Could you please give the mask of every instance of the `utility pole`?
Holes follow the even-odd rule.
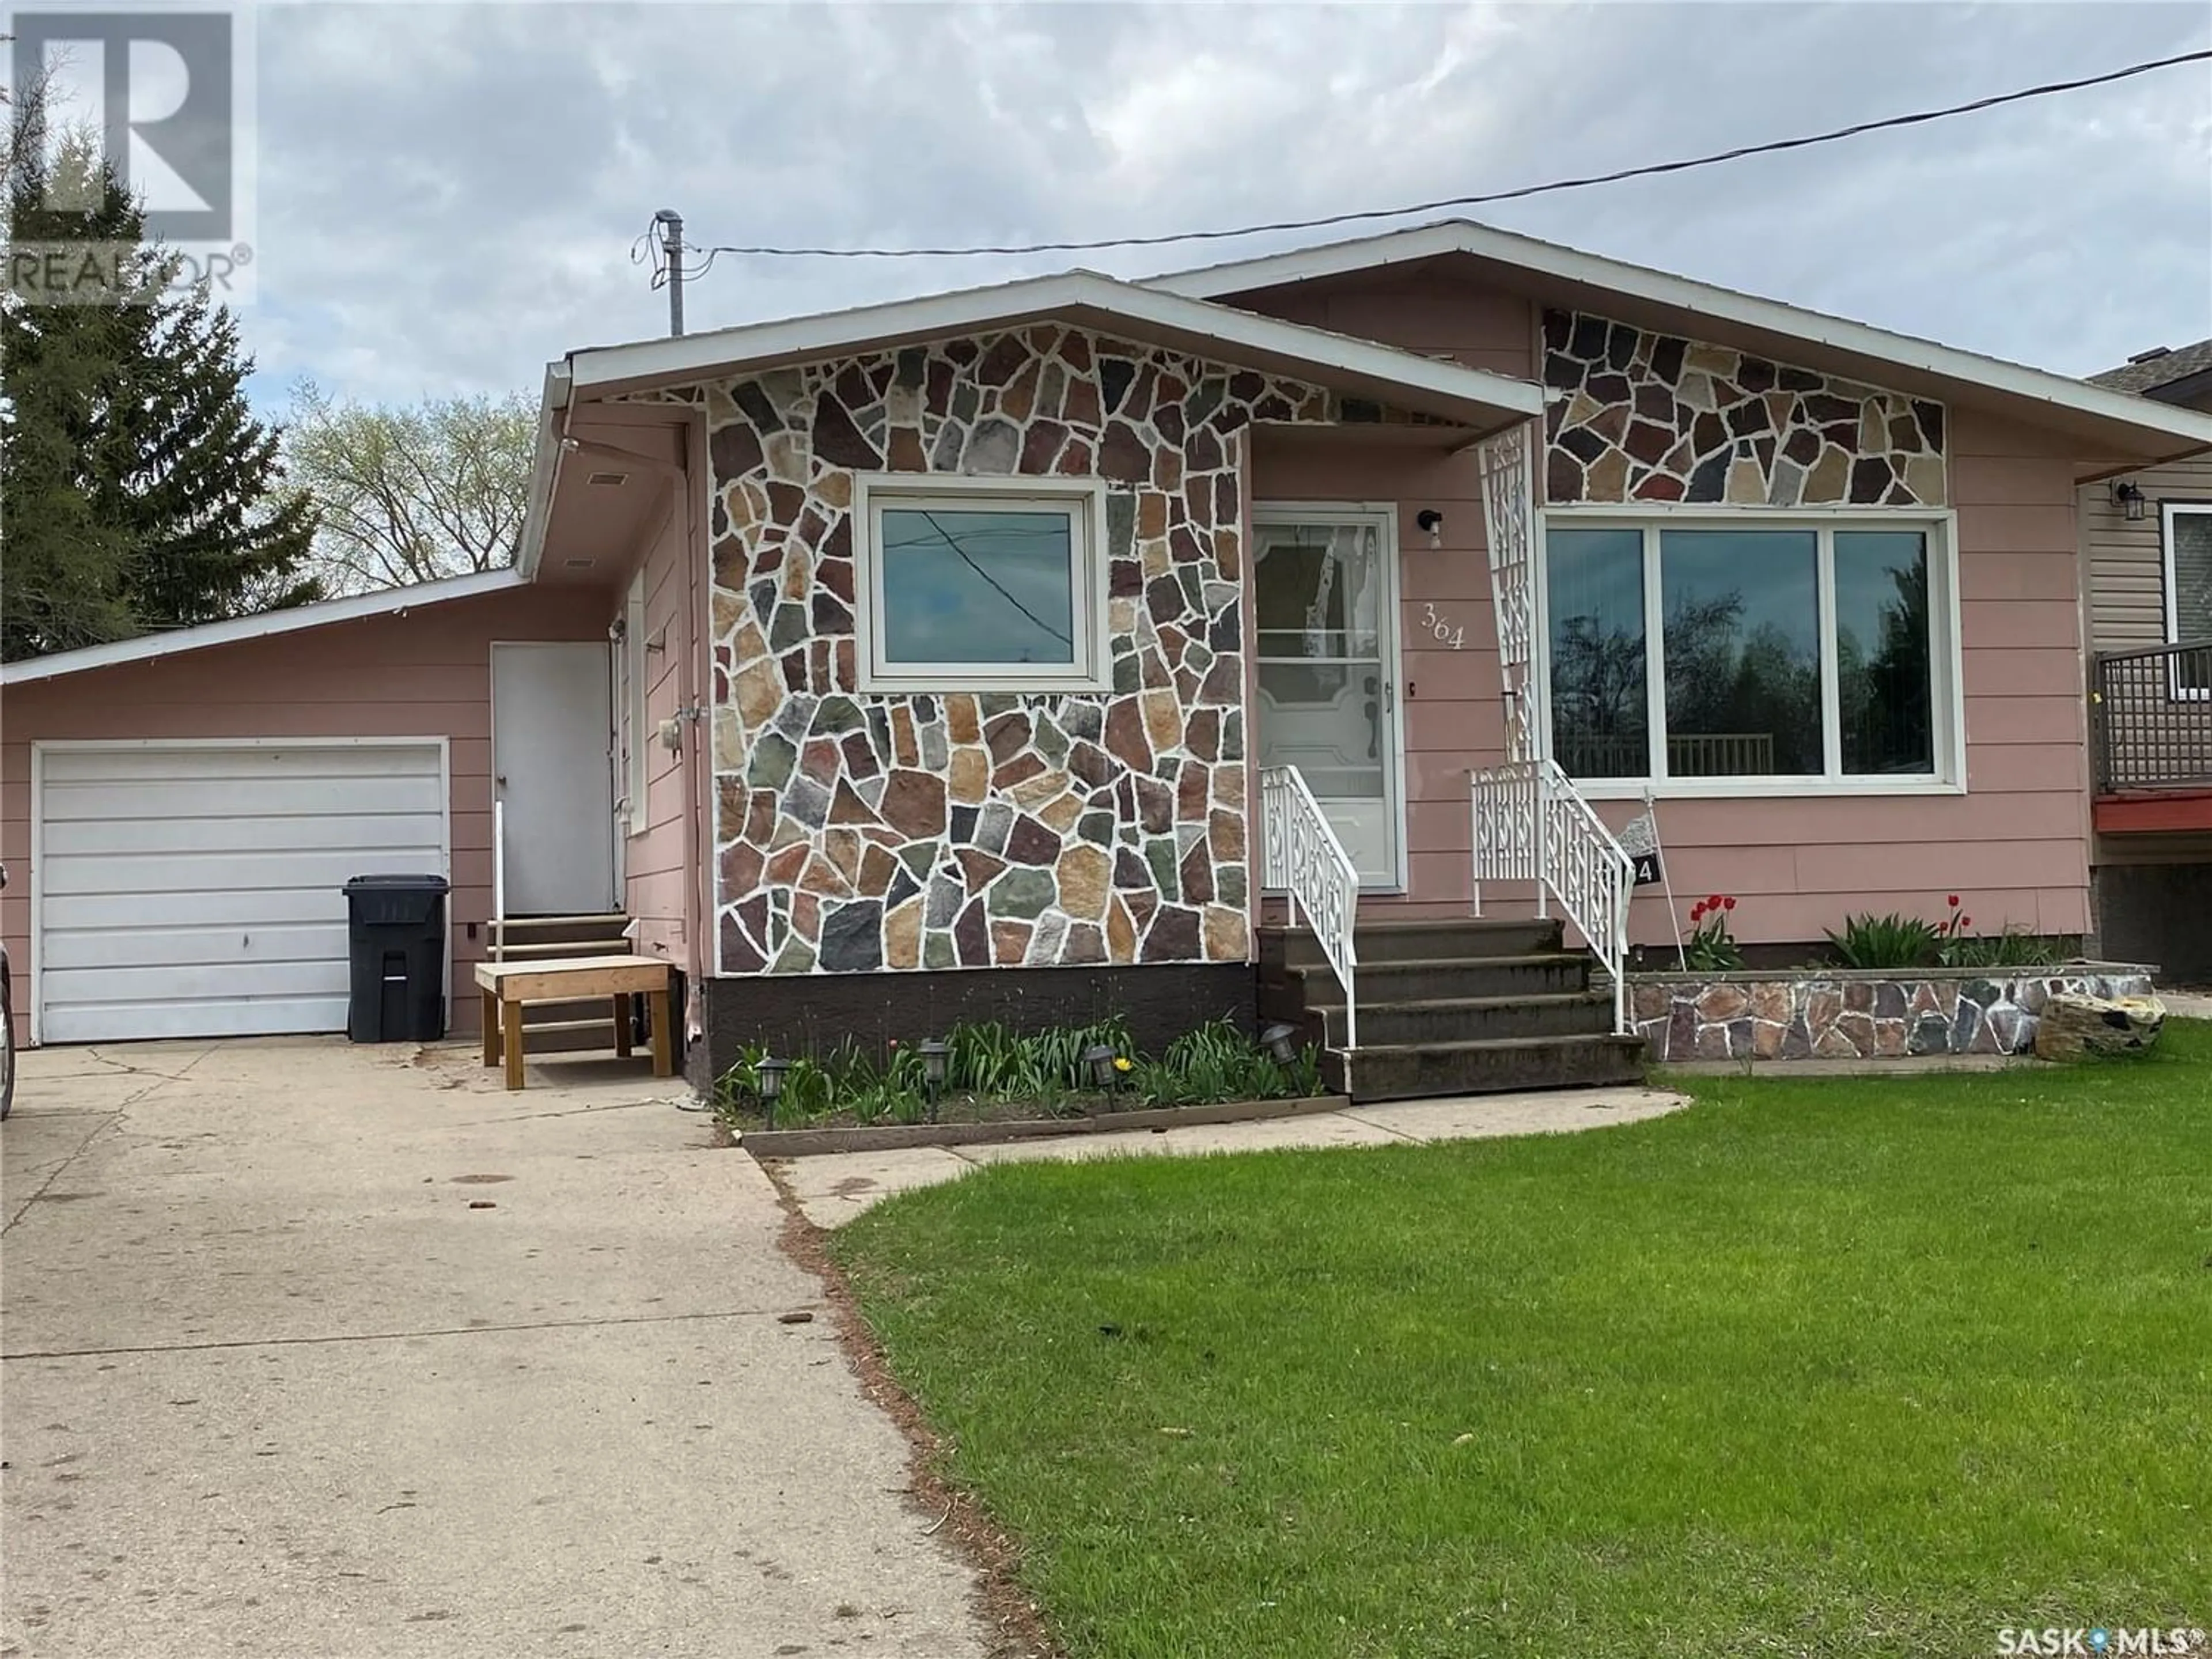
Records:
[[[676,210],[664,208],[657,212],[653,221],[661,232],[666,261],[670,313],[670,333],[673,337],[684,335],[683,217]]]

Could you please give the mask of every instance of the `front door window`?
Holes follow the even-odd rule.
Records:
[[[1255,566],[1258,697],[1256,749],[1261,767],[1296,766],[1361,872],[1363,884],[1383,889],[1401,886],[1400,848],[1401,835],[1395,705],[1395,556],[1383,514],[1279,516],[1263,512],[1258,520]]]

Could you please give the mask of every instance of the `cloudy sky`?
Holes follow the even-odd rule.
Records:
[[[245,323],[269,404],[300,374],[368,399],[535,386],[544,361],[574,346],[661,333],[666,313],[631,250],[656,207],[680,208],[695,242],[999,241],[1146,234],[1388,205],[1634,164],[1919,109],[2212,45],[2207,4],[1019,5],[345,5],[320,1],[258,11],[258,300]],[[2072,374],[2212,333],[2212,66],[2192,65],[2103,88],[1667,179],[1600,187],[1488,210],[1500,226]],[[1068,264],[1053,258],[861,262],[724,258],[690,290],[695,330],[993,280]],[[1092,266],[1135,276],[1350,232],[1083,257]]]

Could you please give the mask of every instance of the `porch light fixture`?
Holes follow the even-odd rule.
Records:
[[[1269,1025],[1261,1032],[1259,1041],[1274,1060],[1284,1065],[1289,1065],[1295,1058],[1294,1041],[1298,1029],[1291,1024],[1279,1022]]]
[[[917,1051],[922,1059],[928,1103],[928,1118],[933,1124],[939,1120],[939,1100],[947,1072],[949,1044],[942,1039],[930,1038],[917,1044]]]
[[[768,1128],[774,1129],[775,1107],[789,1064],[788,1060],[770,1057],[763,1059],[754,1066],[757,1091],[764,1106]]]
[[[1115,1065],[1116,1052],[1112,1045],[1101,1044],[1088,1048],[1082,1054],[1081,1060],[1089,1069],[1091,1080],[1095,1088],[1104,1089],[1113,1088],[1116,1081]]]
[[[2123,509],[2126,519],[2131,521],[2141,521],[2145,516],[2148,502],[2140,487],[2132,481],[2122,480],[2111,486],[2110,497],[2113,505]]]
[[[1444,522],[1444,514],[1436,508],[1424,508],[1416,516],[1416,526],[1428,536],[1430,547],[1434,550],[1442,547],[1442,532]]]

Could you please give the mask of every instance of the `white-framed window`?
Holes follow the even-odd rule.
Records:
[[[871,474],[856,477],[854,498],[859,680],[863,691],[915,692],[971,690],[1097,690],[1110,689],[1110,667],[1105,629],[1105,487],[1103,481]]]
[[[623,764],[623,817],[628,834],[641,834],[647,827],[647,691],[646,662],[646,576],[641,568],[634,577],[624,599],[623,635],[619,644],[618,717]]]
[[[1545,517],[1541,597],[1547,698],[1543,724],[1553,758],[1592,796],[1640,794],[1647,787],[1673,795],[1955,793],[1963,781],[1955,565],[1949,516],[1819,516],[1753,514],[1659,519],[1609,514],[1552,513]]]
[[[2212,502],[2166,502],[2161,506],[2166,636],[2171,644],[2196,644],[2212,641]],[[2194,652],[2173,658],[2173,696],[2178,700],[2212,699],[2212,652]]]

